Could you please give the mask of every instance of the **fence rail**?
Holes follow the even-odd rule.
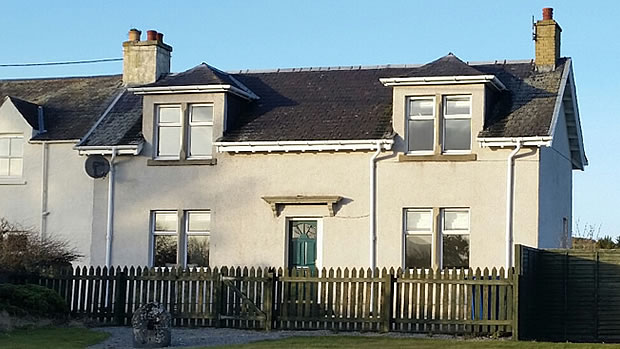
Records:
[[[413,270],[331,269],[327,270],[248,268],[206,268],[188,269],[166,268],[89,268],[83,267],[44,273],[33,278],[20,275],[3,276],[13,282],[33,282],[55,290],[69,303],[72,315],[91,319],[104,324],[129,325],[134,311],[147,302],[156,301],[164,305],[170,312],[175,326],[206,326],[257,329],[323,329],[343,331],[386,331],[463,334],[510,334],[516,331],[517,291],[514,270],[480,269]]]

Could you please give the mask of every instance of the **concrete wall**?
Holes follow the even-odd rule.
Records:
[[[538,247],[545,248],[571,247],[570,233],[572,225],[572,170],[571,157],[564,109],[562,106],[560,113],[553,140],[552,148],[541,148],[540,154],[539,187],[539,204],[540,210]],[[566,233],[564,225],[569,229]],[[563,219],[568,220],[564,224]]]
[[[368,266],[369,160],[372,152],[238,154],[216,153],[217,164],[213,166],[148,166],[146,161],[152,157],[153,121],[154,104],[172,102],[215,103],[214,121],[224,120],[225,99],[222,94],[193,94],[181,96],[145,96],[143,128],[146,144],[141,156],[130,158],[120,157],[117,174],[114,234],[112,264],[149,264],[150,236],[150,211],[155,210],[179,210],[208,209],[212,211],[211,252],[211,265],[286,265],[286,220],[293,217],[319,217],[321,224],[319,255],[319,266]],[[474,137],[482,127],[485,101],[484,87],[480,85],[440,88],[432,88],[433,93],[471,93],[473,98],[472,151],[478,156],[476,161],[453,162],[438,158],[433,161],[407,161],[400,156],[404,151],[404,96],[430,93],[423,88],[406,88],[395,92],[394,127],[398,134],[394,151],[382,153],[377,164],[378,266],[401,266],[403,262],[403,209],[419,207],[469,207],[471,211],[471,266],[502,266],[505,259],[505,239],[506,159],[511,149],[493,150],[479,147]],[[515,243],[538,246],[538,149],[524,149],[517,156],[515,170],[516,179]],[[287,205],[277,217],[260,197],[273,195],[338,195],[344,198],[336,208],[335,217],[330,217],[325,205],[308,206]],[[93,253],[92,264],[101,264],[103,260],[101,233],[95,227],[98,254]],[[104,202],[106,180],[95,182],[96,203]],[[94,221],[101,222],[106,208],[102,203],[95,211]],[[222,131],[214,128],[214,139]]]
[[[48,187],[47,204],[46,235],[69,241],[78,251],[86,256],[78,264],[90,264],[92,208],[93,200],[92,180],[85,175],[83,168],[84,157],[80,157],[73,147],[74,143],[50,143],[48,147]],[[0,184],[0,216],[14,223],[39,231],[41,226],[42,154],[43,145],[39,143],[24,143],[24,159],[23,182],[16,185]],[[0,108],[0,133],[23,133],[26,141],[32,136],[32,129],[21,116],[11,103],[4,103]]]

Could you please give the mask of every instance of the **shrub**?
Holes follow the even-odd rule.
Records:
[[[68,313],[69,309],[67,305],[60,295],[54,291],[45,287],[30,284],[26,285],[0,284],[0,311],[7,311],[10,315],[17,316],[30,316],[50,318],[58,318],[65,317]]]
[[[52,268],[66,266],[82,257],[75,249],[71,248],[68,242],[52,237],[42,237],[35,231],[13,224],[0,217],[0,272],[38,272],[46,268]]]

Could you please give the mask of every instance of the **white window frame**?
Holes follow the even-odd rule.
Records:
[[[155,138],[154,147],[154,158],[158,160],[180,160],[183,147],[183,133],[184,129],[183,124],[184,123],[183,110],[182,106],[179,104],[157,104],[156,107],[156,115],[155,130],[154,134]],[[179,127],[179,131],[180,135],[179,139],[179,154],[175,156],[163,156],[159,155],[160,129],[163,127]],[[160,108],[179,108],[179,123],[164,123],[164,126],[160,121]]]
[[[437,140],[436,139],[436,131],[435,129],[437,126],[435,121],[437,117],[436,102],[436,96],[408,96],[406,99],[406,127],[406,142],[407,154],[412,155],[429,155],[434,154],[436,147]],[[433,142],[433,150],[413,150],[409,149],[409,122],[412,120],[433,120],[433,130],[432,134]],[[431,100],[433,104],[433,112],[432,116],[411,116],[411,100]]]
[[[444,253],[443,248],[443,239],[444,235],[467,235],[469,239],[470,248],[469,249],[469,259],[471,262],[471,209],[463,207],[449,207],[445,208],[440,208],[440,217],[441,225],[440,223],[439,252],[439,264],[441,269],[443,269],[443,257]],[[468,218],[468,226],[466,230],[449,230],[445,228],[445,215],[446,211],[467,212]]]
[[[407,236],[415,236],[430,235],[431,239],[431,254],[429,264],[429,268],[433,268],[435,258],[436,244],[436,235],[434,231],[434,212],[433,208],[427,207],[420,208],[405,208],[403,211],[403,255],[402,262],[403,268],[407,268],[406,264],[407,242]],[[411,230],[411,231],[407,229],[407,212],[428,212],[430,215],[430,224],[429,230]]]
[[[25,145],[24,138],[23,134],[0,134],[0,139],[8,139],[9,146],[7,155],[5,156],[0,155],[0,159],[4,159],[8,160],[8,168],[10,174],[10,170],[11,164],[10,166],[11,159],[21,159],[22,163],[20,175],[12,175],[8,174],[4,176],[0,174],[0,181],[4,181],[19,180],[23,178],[24,166],[24,151]],[[11,156],[11,145],[13,139],[21,139],[22,143],[22,152],[21,156]]]
[[[178,229],[178,211],[174,210],[152,210],[151,213],[150,246],[150,255],[149,253],[150,261],[150,265],[155,267],[155,245],[156,241],[155,237],[159,235],[160,236],[175,236],[177,239],[177,258],[176,265],[179,261],[179,246],[181,242],[179,238]],[[175,231],[156,231],[156,214],[174,214],[177,218],[177,223]]]
[[[473,104],[471,95],[442,95],[443,102],[442,125],[442,141],[441,148],[443,154],[470,154],[472,150],[472,129],[471,125]],[[470,124],[469,146],[468,150],[445,150],[446,140],[446,120],[469,120]],[[467,98],[469,101],[469,114],[459,114],[447,115],[447,101],[452,98]]]
[[[203,210],[197,209],[195,210],[188,210],[184,211],[184,231],[183,233],[184,237],[183,241],[184,245],[183,253],[184,251],[183,265],[184,267],[188,265],[187,260],[187,256],[189,236],[206,236],[211,237],[211,228],[207,231],[191,231],[190,233],[189,226],[189,218],[191,213],[209,213],[211,223],[212,214],[211,210],[201,209]],[[209,238],[209,256],[211,251],[210,249],[211,245],[211,242]]]
[[[212,137],[213,135],[213,129],[214,109],[214,105],[209,103],[198,103],[194,104],[188,104],[189,115],[188,120],[187,143],[186,142],[187,156],[187,160],[198,159],[211,159],[213,156],[213,138],[210,145],[211,149],[211,155],[203,156],[191,156],[191,135],[192,127],[209,127]],[[192,115],[193,107],[212,107],[212,117],[210,122],[192,122]]]

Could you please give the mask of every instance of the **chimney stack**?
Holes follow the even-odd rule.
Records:
[[[147,40],[141,42],[141,31],[134,29],[130,29],[127,41],[123,43],[123,83],[128,86],[142,85],[154,82],[164,75],[170,73],[170,60],[172,47],[163,42],[163,34],[153,30],[147,30]]]
[[[535,61],[537,70],[542,71],[551,71],[556,69],[557,62],[560,57],[560,39],[562,30],[558,24],[553,18],[553,8],[543,8],[543,19],[536,22],[535,25]]]

